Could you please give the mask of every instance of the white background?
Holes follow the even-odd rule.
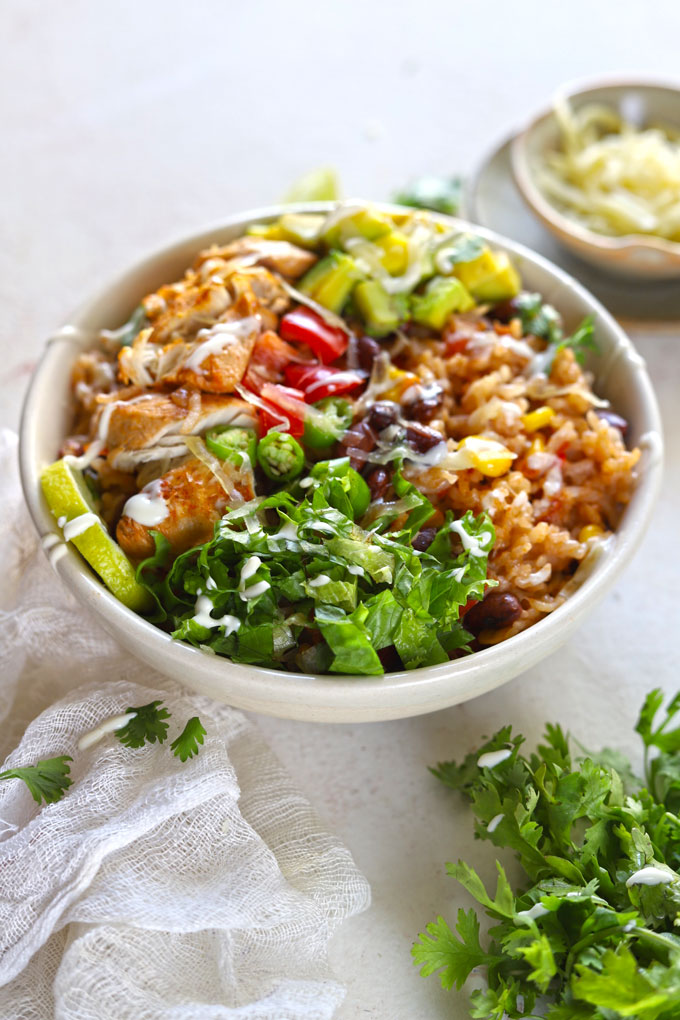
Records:
[[[2,0],[0,19],[0,424],[16,427],[23,391],[44,340],[78,302],[143,253],[230,213],[277,200],[297,175],[324,163],[337,167],[347,193],[384,199],[414,174],[469,172],[494,142],[524,120],[564,79],[602,73],[679,75],[680,9],[675,1],[573,0],[569,3],[426,0],[410,5],[352,0],[338,2],[116,2]],[[374,888],[372,910],[346,924],[332,944],[333,966],[349,990],[340,1019],[419,1020],[468,1016],[464,998],[420,978],[409,962],[410,945],[425,923],[441,911],[453,922],[457,906],[468,903],[444,874],[444,861],[466,855],[491,876],[489,847],[471,843],[471,819],[456,796],[439,787],[425,767],[439,759],[463,755],[500,724],[511,721],[533,740],[545,719],[559,719],[593,747],[607,741],[635,749],[630,728],[645,690],[657,683],[674,690],[680,600],[676,525],[680,492],[679,433],[680,323],[635,329],[634,337],[649,365],[666,416],[668,476],[654,525],[623,581],[564,650],[493,695],[433,716],[395,723],[333,727],[262,719],[264,732],[327,823],[348,843]]]

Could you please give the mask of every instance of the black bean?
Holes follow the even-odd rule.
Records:
[[[443,390],[436,384],[431,384],[426,387],[422,387],[421,395],[405,404],[403,408],[405,416],[423,422],[429,421],[441,406],[443,401]]]
[[[386,673],[403,670],[403,665],[395,647],[392,645],[378,651],[377,653],[380,660]]]
[[[437,529],[433,527],[427,527],[420,530],[413,538],[411,543],[413,548],[418,551],[425,551],[429,548],[437,533]]]
[[[367,483],[370,489],[372,500],[382,499],[390,486],[390,473],[385,467],[379,466],[372,469],[365,477]]]
[[[510,593],[493,590],[480,602],[474,605],[463,617],[464,628],[477,636],[484,630],[497,630],[508,626],[519,618],[522,612],[521,606],[517,598]]]
[[[397,405],[390,401],[378,401],[370,409],[368,416],[369,425],[378,432],[379,432],[396,422],[397,420],[399,409]]]
[[[360,367],[365,371],[370,372],[375,359],[381,351],[380,344],[372,338],[365,336],[360,336],[357,341],[357,354]]]
[[[365,418],[351,427],[344,435],[340,444],[340,456],[350,456],[350,465],[356,470],[361,470],[367,459],[366,454],[375,448],[377,441],[377,435]]]
[[[612,411],[606,410],[597,410],[596,412],[599,418],[606,421],[611,426],[620,431],[625,436],[629,426],[627,420]]]
[[[442,442],[442,435],[435,430],[419,424],[413,424],[406,427],[406,440],[418,453],[425,453],[439,443]]]

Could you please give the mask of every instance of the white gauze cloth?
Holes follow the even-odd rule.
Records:
[[[58,755],[71,754],[72,785],[59,803],[38,807],[21,780],[0,781],[0,1017],[9,1020],[179,1020],[294,1020],[330,1019],[345,993],[328,972],[327,942],[339,922],[369,905],[369,888],[345,847],[326,831],[250,721],[239,712],[189,692],[129,657],[69,594],[48,564],[23,504],[16,469],[16,437],[7,431],[0,435],[0,754],[4,770]],[[159,697],[171,713],[167,742],[129,749],[112,735],[84,752],[77,751],[77,739],[106,718]],[[181,763],[168,746],[193,715],[199,715],[208,733],[198,756]]]

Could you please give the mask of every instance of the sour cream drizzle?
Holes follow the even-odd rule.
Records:
[[[632,874],[626,882],[626,886],[640,885],[653,886],[661,884],[667,884],[671,882],[674,876],[670,873],[654,866],[646,866]]]
[[[106,720],[96,727],[82,736],[77,743],[78,750],[84,750],[99,742],[103,737],[122,728],[137,715],[136,711],[117,715]]]
[[[82,534],[94,525],[101,523],[99,518],[95,513],[87,512],[76,517],[71,520],[66,522],[63,528],[64,539],[68,542]]]
[[[323,586],[331,582],[331,578],[327,575],[322,573],[313,578],[308,581],[308,585],[310,588],[314,588]]]
[[[504,818],[504,813],[501,812],[492,818],[489,822],[487,826],[487,833],[492,834]]]
[[[225,349],[254,332],[259,331],[259,322],[256,317],[251,316],[244,319],[227,322],[218,322],[209,329],[200,330],[196,338],[204,340],[190,354],[184,363],[183,367],[196,371],[200,371],[202,363],[207,357],[224,353]]]
[[[484,753],[478,757],[477,764],[479,768],[493,768],[509,758],[512,754],[512,750],[507,748]]]
[[[214,618],[210,615],[214,607],[212,600],[206,595],[200,594],[197,599],[195,607],[195,614],[192,619],[201,626],[211,629],[222,626],[225,628],[225,635],[228,636],[238,630],[241,625],[241,621],[233,615],[227,614],[219,618]]]
[[[460,537],[464,550],[470,553],[474,556],[484,556],[488,550],[488,535],[481,536],[486,540],[483,545],[480,537],[470,535],[466,531],[462,521],[453,521],[449,526],[451,531],[455,533]]]
[[[123,510],[123,515],[146,527],[152,527],[159,524],[168,517],[169,511],[166,501],[161,494],[161,479],[156,479],[126,501]]]
[[[539,902],[528,910],[519,912],[516,914],[517,918],[535,920],[551,912]]]

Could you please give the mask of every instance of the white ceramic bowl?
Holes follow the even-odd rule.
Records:
[[[72,547],[55,565],[63,581],[113,636],[134,655],[189,687],[241,708],[294,719],[336,722],[383,720],[422,714],[462,702],[493,689],[526,670],[560,646],[614,582],[639,545],[659,489],[662,465],[661,425],[657,405],[644,363],[616,322],[581,285],[541,257],[488,231],[442,217],[448,224],[474,230],[511,254],[527,287],[539,291],[563,313],[568,328],[592,313],[602,354],[597,363],[597,389],[612,398],[615,408],[631,422],[631,441],[643,446],[640,480],[612,546],[569,601],[544,620],[510,640],[451,663],[375,677],[302,675],[233,663],[174,640],[115,600]],[[39,482],[40,470],[56,457],[62,437],[69,431],[71,408],[69,378],[75,353],[92,345],[97,330],[123,323],[144,294],[181,275],[198,251],[212,242],[223,244],[243,232],[249,223],[277,218],[283,209],[271,208],[243,214],[161,250],[134,267],[77,311],[70,321],[51,338],[33,378],[24,407],[21,426],[20,461],[22,482],[27,502],[40,537],[56,531],[56,524],[42,497]],[[299,211],[328,210],[332,202],[290,207]]]
[[[680,243],[642,234],[631,234],[614,237],[594,232],[563,213],[546,197],[535,182],[535,168],[542,163],[546,152],[559,145],[559,131],[552,107],[538,114],[514,139],[512,145],[512,164],[515,181],[527,205],[543,224],[562,244],[584,260],[602,269],[622,276],[646,279],[680,279]],[[647,81],[617,80],[567,85],[560,89],[559,96],[568,100],[575,110],[591,102],[608,106],[640,126],[656,122],[673,126],[680,131],[680,87]]]

